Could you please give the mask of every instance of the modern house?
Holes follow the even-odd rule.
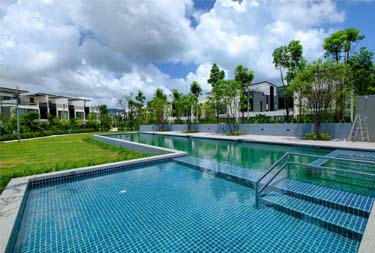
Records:
[[[34,101],[34,102],[30,103],[29,101],[26,101],[22,98],[23,94],[27,93],[27,91],[23,90],[0,87],[0,112],[6,117],[11,117],[15,112],[18,105],[18,111],[20,115],[29,113],[30,112],[35,112],[39,113],[39,107],[38,103]]]
[[[278,92],[277,86],[267,81],[263,81],[265,82],[260,82],[248,85],[244,92],[245,96],[249,98],[250,107],[252,112],[257,112],[278,111]]]
[[[254,83],[249,85],[245,88],[244,93],[246,99],[245,104],[238,113],[238,117],[254,117],[259,114],[262,114],[266,116],[277,117],[284,117],[286,114],[286,99],[283,90],[284,88],[267,81]],[[211,94],[212,93],[207,93],[200,98],[198,102],[202,103],[206,102]],[[220,117],[226,117],[226,108],[219,108]],[[293,109],[293,98],[289,103],[289,108]]]
[[[85,121],[88,117],[88,113],[91,113],[88,111],[87,115],[86,112],[86,108],[88,108],[85,103],[91,101],[89,100],[78,98],[68,98],[69,110],[69,117]]]
[[[77,119],[87,121],[89,113],[94,113],[97,115],[96,119],[98,119],[99,111],[97,107],[89,107],[86,103],[90,100],[79,98],[75,98],[64,96],[58,96],[53,94],[41,93],[35,93],[31,94],[27,92],[29,91],[8,88],[0,87],[0,107],[1,111],[5,117],[11,117],[17,106],[17,96],[18,98],[18,106],[20,115],[33,111],[39,113],[40,120],[47,120],[49,115],[55,116],[61,120]]]

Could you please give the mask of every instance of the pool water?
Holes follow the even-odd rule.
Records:
[[[285,152],[298,152],[308,154],[323,155],[328,154],[331,150],[326,149],[308,148],[285,145],[264,144],[210,139],[181,137],[161,135],[143,134],[125,134],[111,135],[110,137],[122,139],[140,143],[179,150],[187,152],[191,156],[206,159],[213,159],[219,162],[227,163],[245,168],[251,168],[260,171],[267,171],[269,167],[281,157]]]
[[[357,252],[359,242],[295,218],[271,208],[263,206],[259,209],[254,208],[254,191],[250,188],[203,172],[176,162],[172,161],[145,166],[141,168],[61,183],[41,185],[31,187],[13,252],[196,252],[326,252]]]
[[[110,137],[146,144],[185,151],[191,156],[206,159],[214,160],[218,162],[251,169],[260,173],[264,173],[283,155],[287,152],[291,152],[325,156],[334,150],[296,146],[267,144],[210,139],[204,138],[192,138],[153,134],[138,133],[136,134],[119,134],[111,135]],[[314,170],[304,167],[291,166],[291,169],[288,175],[289,178],[305,182],[351,192],[370,196],[374,196],[375,190],[375,178],[354,178],[350,175],[329,171],[320,171]],[[314,162],[317,158],[299,157],[297,161],[307,164]]]

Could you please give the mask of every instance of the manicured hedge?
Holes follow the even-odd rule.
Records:
[[[71,131],[67,130],[48,130],[33,132],[25,132],[20,134],[21,139],[25,139],[32,138],[48,136],[55,135],[59,135],[73,133],[82,133],[95,132],[96,130],[92,128],[88,128],[86,129],[72,129]],[[18,139],[18,135],[16,134],[2,134],[4,135],[0,135],[0,141],[3,141],[14,140]]]

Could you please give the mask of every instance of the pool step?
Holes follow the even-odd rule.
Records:
[[[334,209],[366,218],[368,218],[370,214],[374,201],[373,197],[363,195],[339,190],[332,188],[312,184],[290,179],[285,179],[281,181],[268,187],[273,191],[306,201],[310,202]]]
[[[363,217],[351,214],[327,207],[314,203],[276,192],[271,192],[262,198],[261,201],[264,205],[275,208],[276,210],[281,211],[300,219],[326,228],[331,231],[338,233],[355,240],[360,241],[364,232],[367,223],[367,219]]]

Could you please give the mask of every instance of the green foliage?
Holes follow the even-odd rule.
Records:
[[[271,118],[263,114],[257,114],[253,119],[253,123],[270,123],[272,122]]]
[[[222,80],[215,85],[212,90],[215,96],[216,100],[225,105],[227,108],[226,112],[227,116],[227,122],[229,125],[230,132],[235,130],[236,119],[235,118],[239,108],[239,101],[237,101],[240,94],[241,88],[241,84],[238,82],[234,80]]]
[[[169,103],[167,99],[167,96],[163,93],[162,89],[158,88],[155,93],[151,101],[148,102],[148,107],[150,111],[151,115],[153,121],[151,122],[161,125],[163,125],[165,120],[166,108]]]
[[[86,139],[93,134],[79,134],[77,135],[61,136],[52,138],[48,138],[19,142],[5,143],[0,143],[0,150],[1,155],[0,166],[0,193],[12,178],[63,170],[114,162],[150,156],[148,154],[144,154],[125,149],[120,148]]]
[[[274,50],[273,54],[273,62],[275,67],[279,69],[280,73],[281,80],[284,87],[291,84],[293,80],[296,76],[306,65],[306,61],[303,57],[303,48],[299,41],[292,40],[288,45],[279,47]],[[291,97],[293,93],[291,89],[284,89],[284,95],[286,99],[286,120],[289,121],[289,114],[291,102]],[[285,84],[285,80],[288,82]]]
[[[194,81],[192,82],[190,89],[190,94],[192,95],[192,99],[193,105],[192,104],[195,113],[196,123],[198,123],[199,115],[200,107],[199,109],[198,99],[201,94],[202,94],[202,90],[198,82]]]
[[[328,37],[324,41],[323,48],[326,52],[326,56],[334,59],[337,63],[343,60],[346,64],[348,61],[351,53],[359,41],[364,39],[365,36],[360,34],[360,30],[353,28],[349,28],[337,31],[333,33]]]
[[[56,135],[69,134],[82,133],[86,133],[98,131],[94,128],[80,128],[80,129],[52,130],[46,130],[30,132],[21,132],[20,137],[22,138],[20,139],[25,139],[41,137]],[[19,139],[17,134],[7,133],[9,134],[4,134],[0,135],[0,141],[6,141]]]
[[[303,96],[306,100],[311,114],[314,120],[317,137],[320,140],[320,124],[328,117],[329,113],[332,109],[332,102],[336,95],[337,87],[337,83],[341,82],[343,68],[339,63],[335,63],[331,61],[321,61],[321,60],[311,64],[308,64],[304,70],[297,75],[296,79],[303,87]]]
[[[216,123],[219,123],[219,118],[220,112],[222,107],[226,107],[219,101],[221,100],[219,95],[215,93],[214,89],[218,84],[220,82],[225,79],[225,73],[222,69],[221,71],[215,62],[212,67],[210,71],[210,75],[207,81],[207,82],[211,84],[212,90],[213,95],[208,98],[212,101],[209,102],[213,105],[214,105],[216,117]]]
[[[103,105],[99,105],[98,107],[100,115],[99,118],[100,123],[100,127],[102,131],[106,131],[110,129],[112,121],[109,115],[109,111],[106,105],[102,104]]]
[[[319,134],[319,136],[317,132],[310,132],[305,135],[305,139],[310,140],[320,140],[327,141],[331,140],[331,135],[330,137],[329,133],[324,132]]]
[[[348,61],[349,69],[350,81],[356,95],[368,95],[375,94],[375,66],[373,62],[373,57],[374,53],[368,50],[364,47],[361,47],[359,52],[356,53],[351,56]]]
[[[302,69],[303,69],[306,62],[303,56],[303,48],[299,41],[292,40],[288,45],[279,47],[274,50],[273,55],[273,62],[275,67],[279,69],[282,75],[282,83],[284,80],[284,75],[283,71],[287,71],[286,72],[285,80],[287,81],[288,85],[298,73]]]
[[[251,108],[250,107],[251,105],[249,100],[250,98],[246,93],[246,89],[251,83],[254,77],[254,72],[245,67],[241,65],[238,65],[235,69],[234,73],[235,81],[239,82],[241,84],[240,99],[240,108],[243,113],[242,112],[242,117],[244,120],[244,115],[245,109],[248,113],[249,112]]]
[[[235,131],[230,131],[226,134],[229,136],[238,136],[242,134],[239,130],[233,130]]]
[[[224,80],[225,76],[225,73],[222,69],[221,71],[215,62],[212,67],[210,71],[210,75],[207,81],[213,88],[219,81]]]
[[[193,83],[191,85],[190,90],[191,94],[197,98],[202,94],[202,90],[198,82],[197,81],[193,81]]]

